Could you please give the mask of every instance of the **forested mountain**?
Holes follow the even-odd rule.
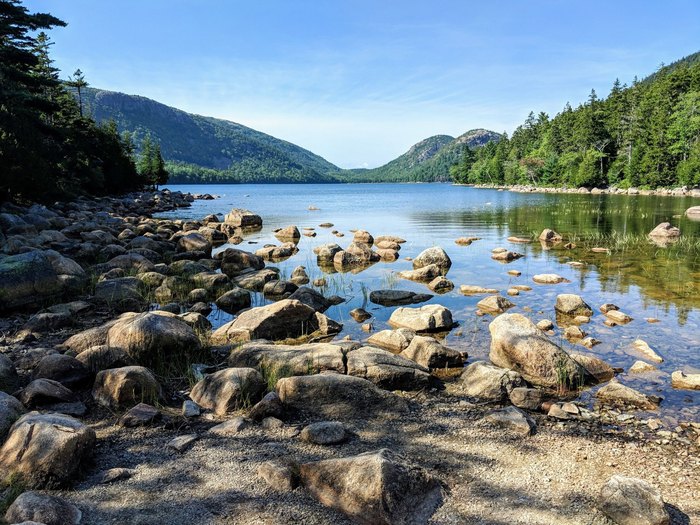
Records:
[[[450,180],[450,167],[458,162],[465,147],[476,148],[492,141],[499,141],[500,135],[492,131],[481,129],[473,129],[456,138],[446,135],[438,135],[430,137],[412,146],[407,152],[383,166],[374,169],[348,170],[338,175],[343,181],[362,182],[442,182]]]
[[[340,170],[335,165],[303,148],[230,121],[190,114],[144,97],[88,88],[83,93],[86,110],[99,122],[114,121],[121,132],[129,132],[134,143],[139,146],[148,134],[160,145],[170,176],[170,182],[180,183],[189,182],[329,182],[334,180],[328,173]]]
[[[600,100],[593,90],[587,101],[574,109],[569,104],[553,118],[542,112],[537,115],[531,113],[525,122],[514,131],[512,137],[489,143],[477,151],[467,151],[452,171],[455,181],[465,183],[528,184],[542,185],[646,187],[650,188],[700,184],[700,53],[696,53],[661,69],[641,82],[635,80],[629,87],[616,80],[608,97]]]

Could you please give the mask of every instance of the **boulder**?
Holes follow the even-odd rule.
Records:
[[[140,403],[125,412],[118,421],[118,425],[128,428],[132,428],[149,425],[160,419],[161,415],[160,411],[153,406],[145,403]]]
[[[27,487],[35,488],[63,486],[73,481],[76,475],[94,449],[96,438],[95,431],[70,416],[54,413],[41,414],[37,412],[32,412],[23,416],[12,426],[7,439],[0,450],[0,469],[5,475],[17,475]]]
[[[234,288],[224,293],[216,299],[215,303],[219,309],[230,314],[234,314],[245,308],[249,308],[251,304],[251,293],[243,288],[235,287]]]
[[[694,220],[700,220],[700,206],[695,206],[688,208],[685,213],[685,214],[689,219]]]
[[[282,377],[293,375],[306,375],[319,373],[325,371],[333,371],[345,374],[344,353],[341,347],[330,343],[313,343],[301,345],[279,345],[263,342],[251,342],[232,349],[228,359],[228,365],[232,367],[247,367],[259,369],[267,377],[273,376]]]
[[[19,386],[19,377],[13,363],[10,358],[0,353],[0,392],[13,393]]]
[[[288,258],[297,253],[298,249],[296,244],[291,242],[285,242],[278,246],[274,245],[267,245],[255,251],[255,255],[260,257],[265,260],[274,261],[280,261]]]
[[[440,305],[427,305],[419,308],[414,308],[402,307],[395,310],[390,317],[389,322],[392,326],[408,328],[417,332],[427,332],[446,331],[451,329],[454,325],[450,310]]]
[[[615,523],[621,525],[666,525],[670,524],[670,518],[661,494],[658,489],[644,480],[614,474],[602,488],[597,499],[597,507],[609,518]]]
[[[78,291],[87,284],[87,277],[83,269],[76,262],[61,255],[57,252],[52,250],[36,250],[10,256],[0,257],[0,290],[2,291],[0,303],[0,311],[8,311],[18,308],[25,308],[39,306],[50,300]]]
[[[555,311],[561,314],[574,317],[580,315],[589,317],[593,315],[593,309],[585,302],[581,296],[574,294],[559,294],[556,299],[555,307]]]
[[[155,403],[160,397],[160,386],[155,378],[149,370],[140,366],[128,366],[124,367],[104,370],[98,373],[93,386],[92,395],[97,403],[108,408],[117,409],[136,405],[141,402]]]
[[[145,304],[146,298],[143,292],[143,285],[142,281],[134,277],[122,277],[98,282],[95,286],[94,296],[96,300],[106,304],[111,308],[119,310],[137,309],[140,305]]]
[[[271,460],[263,463],[258,467],[257,472],[258,476],[263,479],[270,488],[276,491],[285,492],[290,492],[298,486],[298,480],[297,467],[289,461],[279,460]]]
[[[298,289],[297,285],[289,281],[281,280],[275,280],[265,283],[263,289],[263,293],[266,297],[281,298],[287,298]]]
[[[276,386],[276,391],[284,404],[296,410],[319,417],[342,420],[392,416],[398,414],[405,413],[408,409],[407,401],[401,397],[381,389],[368,380],[359,377],[330,373],[323,373],[309,376],[296,376],[279,379]]]
[[[364,230],[356,230],[354,233],[353,242],[358,243],[362,243],[370,245],[374,244],[374,239],[372,235],[368,232]]]
[[[316,255],[319,262],[330,263],[334,261],[335,254],[339,252],[343,251],[341,247],[334,243],[328,243],[314,248],[313,251]]]
[[[437,266],[440,270],[440,275],[446,275],[450,268],[451,268],[452,262],[446,252],[440,246],[434,246],[425,250],[412,260],[414,270],[421,269],[433,265]]]
[[[16,398],[4,392],[0,391],[0,443],[2,443],[8,433],[10,428],[15,421],[19,419],[21,415],[25,413],[25,408]]]
[[[92,372],[82,363],[76,359],[67,355],[57,354],[53,354],[45,356],[41,359],[34,369],[32,375],[34,379],[38,379],[42,378],[56,381],[71,389],[79,389],[84,386],[92,380],[93,376]]]
[[[45,525],[77,525],[81,522],[82,512],[74,505],[59,497],[32,491],[21,493],[8,508],[4,519],[9,523],[33,523]]]
[[[292,225],[274,231],[275,237],[281,240],[285,240],[298,241],[301,236],[299,229],[296,226]]]
[[[516,305],[504,297],[499,295],[492,295],[479,301],[477,304],[478,309],[485,313],[499,314],[505,312],[506,310],[515,306]]]
[[[49,379],[35,379],[20,391],[19,398],[23,405],[29,408],[41,407],[58,403],[71,403],[77,400],[76,395],[69,389],[60,383]]]
[[[260,270],[265,267],[265,263],[262,257],[246,251],[230,248],[216,255],[221,261],[221,271],[229,277],[235,276],[247,270]]]
[[[578,353],[572,353],[568,355],[584,369],[585,369],[589,377],[593,379],[598,383],[609,381],[614,377],[615,373],[614,369],[610,365],[600,358],[594,355]]]
[[[234,320],[222,326],[212,333],[211,339],[214,344],[225,344],[231,342],[243,342],[258,339],[265,339],[273,341],[331,335],[340,332],[342,326],[316,311],[311,307],[293,299],[285,299],[269,305],[253,308],[242,313]]]
[[[191,232],[179,237],[177,241],[177,250],[183,252],[197,252],[202,253],[208,257],[211,257],[212,245],[209,240],[200,233],[196,232]]]
[[[680,237],[681,233],[679,228],[673,226],[667,222],[663,222],[656,226],[648,235],[652,238],[676,238]]]
[[[268,393],[257,403],[252,407],[249,413],[249,417],[252,421],[259,422],[263,421],[268,418],[282,418],[284,415],[284,406],[276,392],[273,391]]]
[[[87,349],[106,344],[108,331],[111,327],[119,321],[119,319],[115,319],[103,324],[80,332],[75,334],[66,340],[62,346],[67,349],[79,354]]]
[[[443,294],[450,291],[454,288],[454,283],[445,277],[443,276],[438,276],[427,284],[427,287],[431,290],[439,294]]]
[[[109,329],[106,342],[107,346],[124,350],[136,363],[145,366],[153,366],[166,363],[174,357],[188,355],[197,352],[201,347],[201,343],[194,331],[188,324],[171,314],[146,312],[139,314],[124,316]]]
[[[405,290],[375,290],[370,293],[369,298],[370,302],[384,306],[394,306],[414,304],[424,302],[432,298],[433,296],[429,294],[423,294]]]
[[[236,208],[231,210],[224,218],[224,223],[228,224],[235,227],[246,229],[256,229],[262,227],[262,220],[260,216],[248,210]]]
[[[538,386],[555,387],[578,385],[582,384],[586,378],[584,369],[569,357],[560,347],[550,340],[527,318],[520,314],[501,314],[492,321],[489,326],[491,341],[489,358],[495,365],[505,368],[516,370],[529,382]]]
[[[687,374],[682,371],[678,370],[672,373],[672,387],[677,389],[694,390],[700,390],[700,374]]]
[[[322,294],[311,288],[302,286],[293,292],[287,299],[296,300],[312,308],[316,311],[322,313],[326,311],[332,304],[329,299],[323,296]]]
[[[385,350],[369,347],[362,347],[347,353],[347,374],[351,376],[360,377],[368,380],[382,388],[390,390],[416,390],[427,386],[430,379],[429,370],[413,361]]]
[[[394,353],[399,353],[408,347],[416,332],[406,328],[400,328],[396,330],[382,330],[370,336],[366,341],[369,345],[378,347]]]
[[[541,407],[544,400],[544,393],[539,389],[524,387],[517,387],[510,390],[509,398],[512,404],[517,407],[528,410],[539,410]]]
[[[300,286],[304,284],[308,284],[310,281],[309,277],[304,266],[298,266],[291,272],[290,280],[295,284]]]
[[[643,373],[656,371],[658,369],[653,365],[640,360],[638,360],[627,370],[631,373]]]
[[[562,236],[554,230],[550,229],[544,229],[541,233],[538,238],[540,241],[549,242],[553,243],[562,241]]]
[[[596,392],[596,396],[601,402],[615,406],[624,406],[629,405],[644,410],[654,410],[658,408],[658,404],[649,397],[627,386],[621,384],[616,381],[611,381]]]
[[[344,513],[359,523],[377,525],[426,525],[433,514],[442,503],[444,495],[442,483],[426,471],[410,462],[405,458],[387,448],[350,457],[324,460],[300,465],[300,476],[303,486],[321,503]]]
[[[233,280],[234,284],[249,291],[262,291],[266,283],[275,280],[279,280],[279,270],[275,268],[267,268],[259,270],[246,272],[234,277]]]
[[[300,434],[300,439],[305,442],[320,445],[332,445],[344,442],[347,438],[347,431],[345,427],[341,422],[335,421],[324,421],[311,424],[303,428]]]
[[[524,412],[518,408],[511,406],[495,410],[485,416],[481,421],[489,425],[494,426],[519,435],[526,436],[532,435],[536,429],[536,423]]]
[[[230,411],[242,407],[247,403],[254,402],[260,399],[265,389],[265,383],[263,378],[257,370],[250,368],[227,368],[220,371],[207,375],[193,387],[190,395],[191,399],[203,408],[212,410],[219,415],[223,415]]]
[[[417,335],[412,338],[409,345],[400,354],[400,356],[415,362],[424,367],[430,369],[442,369],[447,368],[462,367],[465,359],[461,353],[445,346],[432,337],[418,336]]]
[[[497,367],[484,361],[477,361],[467,366],[460,376],[459,382],[463,390],[467,395],[481,399],[498,402],[502,401],[507,398],[512,391],[519,387],[524,387],[526,384],[521,375],[517,372]]]
[[[404,279],[421,282],[429,282],[443,274],[440,267],[434,264],[431,264],[421,268],[408,271],[403,271],[396,273],[399,277]]]

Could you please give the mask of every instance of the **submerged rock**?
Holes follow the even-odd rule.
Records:
[[[416,293],[411,291],[403,290],[375,290],[370,293],[369,300],[373,303],[385,306],[393,306],[415,304],[427,301],[433,297],[432,295]]]

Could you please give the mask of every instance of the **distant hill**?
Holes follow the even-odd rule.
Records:
[[[397,158],[384,165],[374,169],[352,170],[346,170],[338,175],[343,180],[350,182],[441,182],[452,181],[448,169],[458,162],[466,144],[471,148],[482,146],[491,141],[497,141],[501,138],[498,133],[482,129],[473,129],[456,138],[446,135],[438,135],[427,138],[411,147],[408,151]]]
[[[311,152],[293,144],[230,121],[190,114],[144,97],[97,89],[88,88],[83,95],[86,110],[99,122],[114,119],[120,131],[130,131],[137,147],[148,133],[160,143],[164,159],[171,174],[171,182],[335,182],[330,173],[340,171],[338,167]]]
[[[148,133],[160,144],[172,183],[275,183],[294,182],[305,183],[348,182],[411,182],[450,181],[449,167],[458,162],[464,144],[474,147],[499,139],[499,135],[491,131],[475,129],[456,138],[446,135],[437,135],[426,139],[411,147],[409,151],[385,165],[374,169],[343,170],[319,156],[298,146],[236,123],[220,119],[191,114],[144,97],[92,88],[83,91],[83,100],[87,112],[98,122],[114,120],[120,132],[130,132],[137,149]]]

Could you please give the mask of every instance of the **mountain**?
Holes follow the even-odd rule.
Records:
[[[384,165],[374,169],[348,170],[338,175],[343,180],[349,182],[443,182],[451,180],[449,168],[458,162],[465,146],[475,148],[500,139],[500,135],[492,131],[481,129],[473,129],[456,138],[446,135],[438,135],[427,138],[411,147],[408,151],[397,158]]]
[[[312,183],[341,182],[413,182],[450,181],[449,168],[459,161],[464,143],[474,148],[499,139],[500,135],[483,129],[472,130],[456,138],[446,135],[437,135],[426,139],[411,147],[409,151],[385,165],[374,169],[343,170],[315,154],[298,146],[236,123],[220,119],[191,114],[144,97],[87,87],[82,94],[85,111],[98,122],[114,120],[120,132],[129,132],[137,148],[148,134],[159,143],[172,183],[276,183],[289,182]]]
[[[192,114],[173,108],[144,97],[97,89],[89,88],[82,93],[83,102],[88,113],[99,123],[114,119],[120,132],[129,131],[137,146],[148,133],[159,143],[171,177],[170,182],[200,182],[336,182],[330,173],[340,171],[338,167],[311,152],[293,144],[230,121]]]

